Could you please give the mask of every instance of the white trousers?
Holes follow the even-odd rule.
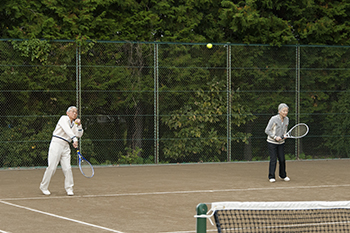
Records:
[[[73,181],[73,176],[70,161],[71,163],[71,151],[68,143],[61,139],[53,138],[50,144],[48,156],[48,167],[47,167],[40,185],[40,189],[44,190],[48,190],[49,185],[52,177],[55,173],[59,162],[61,164],[62,170],[65,177],[64,187],[66,192],[73,191],[74,182]]]

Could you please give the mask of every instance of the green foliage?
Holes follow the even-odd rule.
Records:
[[[324,124],[325,134],[330,134],[335,136],[333,137],[327,137],[327,135],[324,135],[325,145],[330,148],[333,153],[337,157],[344,155],[348,158],[350,158],[350,138],[349,134],[350,128],[350,92],[348,91],[340,93],[338,102],[332,102],[332,113],[326,116],[326,122],[329,124]]]
[[[222,161],[227,159],[227,116],[226,103],[227,99],[226,46],[216,46],[210,51],[204,45],[192,44],[160,44],[159,56],[160,68],[160,99],[161,123],[160,136],[161,146],[160,156],[165,162],[200,161]],[[93,164],[103,164],[106,160],[116,164],[115,155],[124,152],[124,148],[143,148],[142,155],[147,160],[153,152],[152,143],[144,139],[153,137],[153,70],[152,63],[154,45],[143,43],[91,43],[83,48],[84,67],[83,72],[83,100],[87,107],[84,111],[89,128],[99,132],[91,136],[93,150],[100,151],[102,156],[92,152]],[[232,129],[231,140],[239,146],[243,145],[245,150],[256,142],[257,138],[266,137],[261,129],[259,114],[276,113],[276,108],[280,102],[287,102],[293,110],[294,99],[295,76],[295,47],[239,46],[231,46],[231,54],[244,54],[245,56],[232,56],[232,87],[236,88],[229,97],[232,101],[231,125]],[[31,44],[17,43],[14,50],[11,43],[1,43],[4,59],[0,61],[5,64],[15,63],[15,66],[1,66],[0,83],[3,90],[21,90],[17,91],[3,91],[0,96],[4,119],[17,127],[23,123],[13,120],[13,115],[61,115],[67,106],[75,103],[75,65],[75,43],[50,43],[50,51],[45,60],[31,59]],[[312,129],[320,129],[318,135],[335,124],[332,118],[346,110],[345,97],[340,95],[348,86],[347,78],[349,74],[348,67],[349,49],[330,47],[301,47],[303,64],[301,71],[303,82],[302,103],[303,111],[311,114],[302,115],[304,122],[316,122]],[[338,156],[347,156],[347,140],[337,144],[328,139],[318,149],[330,149]],[[9,154],[4,164],[33,164],[28,157],[21,160],[11,150],[12,145],[5,145],[3,154]],[[108,125],[101,125],[88,115],[114,115]],[[244,157],[244,160],[255,160],[265,149],[260,147],[252,149],[252,156]],[[41,147],[39,155],[40,164],[44,164],[47,148]],[[44,122],[29,122],[28,128],[44,128]],[[334,113],[331,117],[326,118],[312,113]],[[37,154],[27,152],[33,160]],[[26,137],[14,134],[16,140]],[[3,131],[9,132],[5,123]],[[29,66],[18,66],[21,64],[33,64]],[[28,133],[39,134],[28,129]],[[29,53],[24,53],[27,45]],[[337,131],[328,131],[335,135]],[[142,163],[135,158],[135,163]],[[131,159],[124,158],[127,163]],[[107,133],[109,138],[103,138]],[[49,139],[43,135],[43,140]],[[240,152],[232,151],[242,156]],[[33,40],[33,44],[39,41]]]
[[[287,19],[275,14],[283,9],[276,10],[275,3],[273,8],[269,6],[273,4],[265,4],[269,1],[252,1],[240,2],[236,4],[230,1],[222,1],[223,8],[219,16],[221,20],[217,23],[224,28],[226,35],[230,37],[230,41],[237,41],[239,40],[244,43],[259,43],[266,44],[268,43],[276,45],[295,43],[296,39]]]
[[[180,1],[153,0],[149,1],[142,0],[138,1],[132,0],[121,1],[117,0],[74,1],[38,0],[30,1],[17,0],[13,1],[5,1],[0,8],[2,38],[41,39],[70,39],[81,41],[89,39],[94,40],[169,41],[196,42],[211,42],[254,43],[280,45],[287,44],[349,44],[349,32],[350,28],[347,23],[350,17],[347,13],[350,5],[347,1],[312,1],[308,0],[294,1],[261,0],[243,1],[214,0]]]
[[[127,147],[126,149],[125,147],[126,155],[120,155],[118,160],[117,163],[120,164],[143,164],[144,162],[142,158],[141,156],[140,158],[140,152],[141,154],[142,150],[141,148],[136,148],[135,150]]]
[[[225,89],[225,83],[214,80],[207,83],[208,91],[199,90],[194,93],[194,96],[190,96],[186,104],[178,109],[173,111],[167,116],[162,117],[162,122],[171,129],[172,134],[166,136],[173,140],[164,140],[164,146],[163,151],[166,158],[177,159],[187,157],[191,157],[196,154],[206,155],[209,160],[217,160],[214,155],[219,155],[226,150],[227,139],[225,134],[220,132],[227,132],[223,129],[225,125],[226,106],[222,104],[225,100],[225,93],[221,91]],[[232,95],[233,101],[233,119],[232,124],[238,126],[252,119],[250,113],[245,111],[245,107],[239,104],[239,95],[235,93]],[[238,142],[247,142],[249,135],[237,131],[232,134],[232,139]]]
[[[262,161],[265,159],[261,156],[255,156],[250,160],[253,161]],[[269,159],[269,158],[268,157],[268,159]]]
[[[304,153],[300,153],[299,158],[301,160],[307,160],[314,159],[311,155],[307,155]],[[295,154],[286,153],[285,155],[285,159],[286,161],[291,160],[297,160],[297,159],[295,155]],[[261,157],[258,156],[253,158],[253,161],[260,161],[265,160],[262,157]],[[270,159],[269,155],[266,160],[269,161]]]
[[[80,151],[85,158],[93,165],[98,165],[97,157],[101,156],[100,155],[100,153],[95,149],[95,145],[93,143],[91,139],[91,136],[87,133],[89,132],[84,131],[83,137],[79,139],[79,143],[81,147],[80,146]],[[71,163],[74,164],[78,165],[77,162],[78,157],[77,156],[76,150],[71,144]]]
[[[306,155],[305,153],[300,153],[299,158],[300,160],[314,159],[313,158],[311,155]],[[297,157],[293,154],[291,154],[287,153],[286,155],[285,153],[285,159],[288,160],[297,160],[298,158],[295,158]]]
[[[45,64],[47,61],[50,50],[51,44],[47,41],[36,39],[30,39],[32,40],[16,41],[12,41],[13,48],[21,52],[21,56],[26,57],[30,57],[32,62],[34,59],[38,59],[41,63]]]
[[[83,83],[84,115],[96,114],[118,116],[129,115],[118,119],[126,123],[111,122],[106,132],[110,133],[112,141],[121,138],[125,140],[114,144],[123,149],[116,150],[112,143],[91,142],[91,147],[110,149],[102,162],[91,152],[91,159],[97,164],[105,161],[116,162],[108,156],[114,153],[124,152],[124,147],[135,149],[147,147],[140,143],[145,134],[151,135],[153,109],[154,45],[137,43],[96,43],[97,40],[138,41],[214,42],[213,50],[204,50],[202,45],[159,44],[160,95],[162,120],[160,137],[164,147],[160,154],[171,161],[204,153],[202,160],[214,161],[225,159],[226,125],[226,106],[219,104],[226,101],[226,47],[214,43],[260,43],[280,46],[287,44],[313,44],[348,45],[350,28],[348,24],[350,3],[346,1],[280,1],[272,0],[228,1],[200,0],[196,1],[130,0],[59,1],[55,0],[32,1],[15,0],[3,2],[0,7],[0,33],[2,38],[25,39],[1,43],[0,87],[0,107],[6,122],[0,125],[4,132],[4,153],[9,155],[2,160],[8,165],[32,164],[30,157],[38,156],[28,146],[7,144],[6,136],[15,140],[30,139],[29,133],[46,142],[49,131],[44,122],[14,120],[6,116],[21,115],[60,115],[67,106],[75,103],[76,57],[76,47],[80,49],[84,63],[82,71]],[[287,102],[294,111],[295,63],[295,47],[235,46],[232,50],[232,114],[232,140],[249,147],[253,144],[246,142],[262,137],[258,125],[262,114],[275,114],[278,102]],[[303,80],[302,105],[302,120],[314,125],[310,127],[341,135],[340,140],[328,137],[319,149],[330,148],[334,154],[349,154],[346,120],[342,125],[339,116],[348,114],[345,94],[340,94],[348,89],[350,52],[343,48],[321,48],[301,47],[301,76]],[[99,127],[90,116],[87,120],[93,128]],[[48,43],[49,40],[67,40],[77,41]],[[327,118],[317,114],[334,112]],[[15,154],[19,152],[27,153],[22,159]],[[42,147],[41,159],[45,156],[46,148]],[[29,131],[27,136],[22,131],[23,127]],[[254,149],[254,155],[262,152]],[[7,123],[14,125],[8,129]]]
[[[31,118],[19,119],[11,123],[9,123],[7,127],[3,127],[0,136],[0,140],[3,144],[0,148],[0,153],[2,156],[0,160],[0,164],[4,167],[31,166],[43,166],[48,164],[44,161],[47,157],[47,153],[53,130],[55,126],[52,121],[45,120],[45,124],[41,124],[42,118],[37,117]]]

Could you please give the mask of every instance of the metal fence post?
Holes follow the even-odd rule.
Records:
[[[295,124],[301,123],[300,122],[300,46],[297,45],[296,48],[296,84],[295,104]],[[295,152],[297,160],[299,159],[300,153],[300,139],[296,139],[295,142]]]
[[[227,46],[227,161],[230,162],[231,160],[231,102],[232,100],[231,91],[232,93],[231,86],[231,47],[228,43]]]
[[[78,117],[81,118],[81,46],[77,44],[76,51],[76,106],[78,109]],[[81,141],[79,144],[79,150],[81,150]]]
[[[154,46],[154,163],[157,164],[159,163],[159,89],[158,91],[159,85],[159,76],[158,71],[159,73],[158,66],[158,43],[155,43]]]

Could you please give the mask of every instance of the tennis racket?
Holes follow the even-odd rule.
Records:
[[[285,138],[292,138],[296,139],[301,138],[307,135],[309,131],[309,127],[304,123],[299,123],[292,127],[285,135],[281,137],[282,139]]]
[[[84,176],[88,178],[92,178],[94,175],[94,171],[93,167],[89,161],[82,156],[79,150],[77,150],[78,160],[78,162],[79,168],[81,172]]]

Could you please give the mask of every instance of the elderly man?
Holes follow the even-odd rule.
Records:
[[[50,191],[48,189],[50,181],[56,170],[59,162],[60,163],[65,177],[64,185],[67,195],[71,196],[74,195],[73,190],[73,184],[74,186],[73,178],[70,161],[71,161],[71,152],[69,143],[72,142],[74,148],[78,148],[78,140],[83,134],[82,124],[80,119],[77,119],[77,108],[74,106],[70,106],[67,110],[66,115],[61,116],[53,132],[53,136],[50,145],[48,155],[48,167],[47,167],[40,185],[40,189],[44,195],[51,195]]]

